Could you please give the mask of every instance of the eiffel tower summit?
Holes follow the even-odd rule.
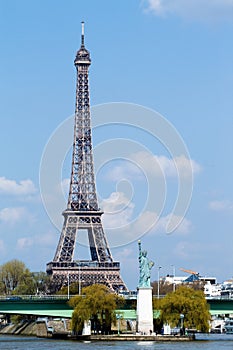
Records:
[[[101,219],[103,212],[99,208],[97,199],[92,148],[91,121],[89,95],[88,71],[91,64],[90,53],[85,47],[84,38],[84,21],[82,23],[81,46],[76,55],[74,62],[77,71],[76,98],[72,163],[71,176],[67,209],[62,213],[64,217],[64,223],[56,251],[53,261],[49,262],[46,270],[52,279],[57,288],[70,283],[77,282],[82,286],[86,286],[97,283],[103,284],[109,287],[113,291],[128,290],[120,275],[120,263],[114,261],[103,228]],[[74,254],[78,233],[83,234],[84,230],[88,237],[91,260],[74,260]]]

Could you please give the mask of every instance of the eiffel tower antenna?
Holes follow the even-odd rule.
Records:
[[[82,28],[81,41],[81,46],[84,47],[85,46],[84,43],[84,21],[82,21],[81,24],[82,24]]]
[[[67,208],[63,213],[64,221],[63,227],[53,261],[47,264],[47,272],[52,278],[57,288],[68,283],[78,282],[83,286],[99,283],[107,285],[113,291],[128,290],[120,275],[120,263],[114,261],[103,228],[101,219],[103,212],[99,210],[96,191],[92,145],[90,108],[89,93],[89,78],[88,71],[91,64],[90,53],[85,47],[84,40],[84,21],[82,23],[81,46],[76,55],[74,62],[77,72],[76,97],[73,150],[71,175],[69,193]],[[91,260],[74,260],[74,252],[76,244],[76,240],[80,230],[85,230],[88,237]]]

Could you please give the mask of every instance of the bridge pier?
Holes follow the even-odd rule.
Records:
[[[63,338],[67,338],[68,334],[70,334],[70,322],[67,321],[69,320],[61,319],[49,319],[46,317],[42,318],[38,318],[36,322],[37,324],[37,336],[40,337],[45,337],[49,338],[50,337]]]
[[[37,337],[44,337],[42,338],[48,337],[48,333],[47,326],[46,322],[44,318],[38,318],[36,322],[37,326]]]

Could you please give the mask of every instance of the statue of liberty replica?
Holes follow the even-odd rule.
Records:
[[[137,290],[137,332],[144,335],[149,335],[153,333],[153,317],[152,294],[152,289],[150,281],[151,274],[151,270],[154,265],[154,262],[150,261],[147,256],[147,251],[142,251],[141,245],[141,241],[138,241],[139,253],[139,284]]]
[[[152,267],[154,266],[154,262],[150,261],[149,260],[147,256],[147,251],[142,251],[141,247],[141,243],[142,242],[138,241],[139,251],[139,269],[140,273],[139,282],[139,287],[151,287],[150,281],[151,271]]]

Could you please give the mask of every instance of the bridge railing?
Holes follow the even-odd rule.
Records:
[[[67,300],[69,299],[67,295],[0,295],[0,301],[18,301],[23,300],[27,301],[44,300]]]
[[[233,294],[232,296],[228,295],[223,295],[221,296],[213,296],[215,297],[211,296],[207,296],[206,299],[207,300],[233,300]]]
[[[21,301],[19,300],[26,301],[44,301],[42,300],[49,301],[68,300],[73,296],[71,295],[22,295],[0,295],[0,302],[3,301]],[[222,300],[220,301],[229,300],[233,300],[233,298],[232,297],[222,296],[219,296],[215,297],[206,297],[206,300]],[[137,298],[136,293],[132,292],[130,293],[118,293],[126,299],[135,299]],[[160,295],[160,299],[164,297],[164,295]],[[153,298],[157,298],[156,294]]]

